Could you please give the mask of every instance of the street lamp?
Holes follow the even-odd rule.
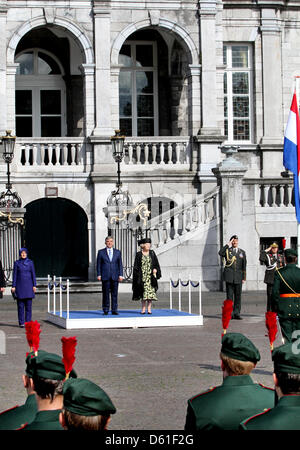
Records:
[[[117,187],[119,191],[119,189],[122,185],[120,178],[121,174],[120,167],[120,163],[122,162],[124,155],[124,146],[125,136],[121,134],[120,130],[115,130],[115,136],[111,136],[111,140],[113,152],[113,157],[115,161],[118,165],[117,176],[118,174],[118,180],[116,184]]]
[[[6,136],[2,136],[1,139],[3,147],[3,158],[7,166],[7,176],[6,191],[0,194],[0,208],[21,207],[22,203],[21,199],[17,193],[11,191],[12,185],[10,179],[10,165],[13,159],[14,155],[14,151],[16,136],[12,136],[10,130],[6,130]]]

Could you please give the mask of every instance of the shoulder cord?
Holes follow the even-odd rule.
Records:
[[[234,256],[233,254],[232,258],[229,258],[229,255],[228,248],[226,250],[226,254],[225,267],[229,267],[235,262],[236,258],[235,254]]]
[[[286,281],[283,277],[278,269],[279,268],[274,269],[277,271],[280,277],[284,283],[294,294],[299,294],[293,290]]]
[[[273,270],[277,265],[277,261],[274,262],[276,263],[271,264],[270,257],[267,253],[266,255],[268,260],[268,266],[267,264],[266,270]]]

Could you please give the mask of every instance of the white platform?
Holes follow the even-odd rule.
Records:
[[[130,328],[153,327],[191,326],[196,326],[203,325],[203,315],[191,314],[173,309],[153,309],[151,315],[141,315],[139,310],[119,310],[119,315],[104,315],[102,310],[91,310],[69,311],[69,317],[67,317],[67,311],[52,313],[48,311],[46,319],[50,322],[65,329],[76,329],[95,328],[99,329],[116,328]]]

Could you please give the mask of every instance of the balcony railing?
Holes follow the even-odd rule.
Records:
[[[47,167],[72,166],[81,166],[85,164],[85,145],[84,138],[70,137],[58,137],[54,138],[17,138],[15,154],[15,160],[17,164],[26,167],[49,166]]]
[[[293,180],[289,178],[271,179],[265,179],[262,178],[258,179],[245,179],[243,183],[245,185],[254,185],[255,189],[255,206],[264,208],[294,207],[294,197]]]
[[[174,137],[127,137],[124,144],[125,152],[124,163],[130,165],[149,165],[154,166],[158,165],[163,166],[163,165],[171,167],[171,166],[180,165],[189,166],[191,163],[191,150],[188,136],[178,136]]]

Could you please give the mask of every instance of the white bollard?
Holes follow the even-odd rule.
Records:
[[[179,272],[179,291],[178,304],[178,308],[180,312],[181,310],[181,275]]]
[[[201,279],[199,279],[199,315],[202,316],[202,301],[201,286]]]
[[[61,276],[59,280],[60,280],[59,292],[60,300],[60,317],[62,317],[62,277]]]
[[[54,274],[53,279],[53,314],[57,313],[56,312],[56,277]]]
[[[47,287],[48,303],[48,314],[50,311],[50,287],[49,288],[50,282],[50,278],[51,280],[49,273],[48,275],[48,282]]]
[[[67,279],[67,321],[69,318],[69,279]]]
[[[189,281],[188,285],[189,289],[188,288],[189,302],[189,314],[191,314],[191,276],[189,273]]]
[[[170,272],[170,310],[172,310],[172,275]]]

